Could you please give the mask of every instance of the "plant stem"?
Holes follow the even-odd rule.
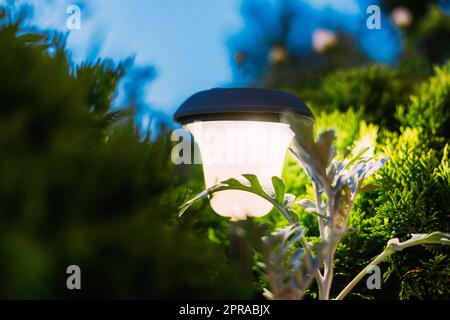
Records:
[[[332,257],[328,255],[326,262],[325,261],[324,273],[324,277],[322,291],[320,296],[319,294],[319,299],[322,300],[329,300],[329,296],[332,282],[334,269],[333,266]]]
[[[334,199],[332,191],[326,184],[325,187],[325,194],[327,198],[327,216],[330,218],[325,226],[321,220],[319,226],[321,230],[320,234],[322,241],[325,241],[329,246],[326,251],[325,259],[324,264],[324,275],[321,283],[319,287],[319,300],[329,300],[330,293],[334,272],[334,266],[333,262],[336,249],[340,239],[340,236],[337,240],[333,237],[334,221],[336,215],[333,211],[333,199]],[[316,192],[316,199],[321,202],[320,194]],[[328,226],[328,232],[326,231]],[[315,188],[318,186],[314,186]]]
[[[322,287],[319,291],[319,300],[329,300],[330,292],[333,279],[334,275],[334,258],[337,247],[340,241],[340,237],[336,239],[331,243],[327,253],[326,258],[324,265],[324,275],[322,283]]]
[[[370,270],[372,270],[372,268],[380,263],[393,254],[396,250],[389,246],[387,248],[370,263],[349,283],[335,299],[336,300],[340,300],[344,299],[353,288],[358,284],[361,279],[365,277]]]
[[[347,295],[356,285],[373,267],[377,265],[396,252],[411,247],[419,245],[436,244],[446,245],[450,245],[450,234],[441,232],[434,232],[427,235],[423,235],[418,238],[412,238],[406,241],[400,243],[397,239],[391,239],[388,243],[388,245],[383,252],[379,255],[354,278],[342,291],[335,299],[337,300],[341,300],[347,296]],[[389,243],[393,240],[397,240],[395,243]]]
[[[277,203],[275,202],[271,199],[266,199],[268,200],[273,203],[273,204],[283,215],[291,225],[293,225],[297,223],[295,221],[285,209]],[[305,249],[306,252],[311,262],[312,264],[314,260],[314,256],[310,245],[304,235],[300,236],[300,240]],[[320,272],[317,268],[313,268],[313,274],[317,283],[319,287],[320,288],[323,278]]]
[[[316,182],[313,182],[313,185],[315,193],[316,204],[316,208],[320,211],[322,207],[322,202],[321,195],[319,191],[319,187]],[[318,221],[320,236],[323,240],[325,232],[325,227],[321,217],[319,215],[318,220]],[[321,211],[320,214],[322,217]]]

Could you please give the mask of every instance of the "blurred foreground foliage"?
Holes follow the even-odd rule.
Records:
[[[181,224],[177,217],[178,202],[183,199],[189,176],[173,166],[170,158],[171,146],[167,129],[162,126],[155,140],[143,139],[130,118],[110,111],[118,83],[126,71],[126,64],[116,64],[110,61],[87,62],[76,68],[72,66],[65,50],[63,36],[49,32],[24,32],[21,28],[22,18],[15,20],[11,13],[2,9],[0,13],[0,268],[0,298],[248,298],[251,292],[239,282],[234,269],[228,265],[226,249],[223,244],[207,241],[203,228],[196,228],[196,220],[184,220]],[[79,265],[82,272],[82,291],[69,291],[66,287],[66,268],[71,264]],[[210,214],[202,223],[211,226],[220,222]]]

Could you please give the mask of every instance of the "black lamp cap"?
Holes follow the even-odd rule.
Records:
[[[182,124],[191,123],[195,121],[212,121],[237,120],[260,121],[279,122],[282,114],[289,113],[313,119],[313,114],[303,102],[294,95],[279,90],[256,88],[217,88],[199,92],[193,95],[186,100],[175,113],[174,120]]]

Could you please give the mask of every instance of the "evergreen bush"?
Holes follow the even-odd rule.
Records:
[[[23,29],[20,21],[14,21],[6,10],[1,10],[0,19],[0,104],[0,298],[236,298],[249,297],[249,290],[240,283],[233,268],[228,266],[223,246],[206,241],[185,224],[174,223],[178,205],[174,199],[183,197],[185,180],[172,163],[170,156],[172,146],[166,130],[162,127],[155,140],[143,139],[129,117],[116,121],[119,114],[110,113],[117,86],[125,71],[124,64],[115,64],[109,61],[87,62],[76,68],[71,64],[64,46],[64,38],[52,33]],[[79,265],[82,272],[82,291],[69,291],[66,286],[66,268],[71,264]]]

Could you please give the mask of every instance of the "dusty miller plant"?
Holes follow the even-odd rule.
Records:
[[[295,133],[295,139],[289,149],[307,174],[314,188],[314,199],[304,199],[296,200],[297,196],[286,193],[286,186],[279,177],[272,177],[272,186],[263,186],[255,175],[245,174],[239,179],[231,178],[205,190],[181,206],[180,216],[197,200],[210,197],[217,192],[228,190],[239,190],[253,193],[272,203],[285,218],[290,225],[265,235],[263,230],[251,222],[242,223],[241,226],[255,236],[251,241],[262,255],[263,259],[262,264],[266,272],[270,289],[264,289],[264,296],[269,299],[302,299],[306,291],[314,280],[318,286],[319,300],[329,300],[334,273],[334,258],[337,247],[348,230],[347,225],[353,204],[358,193],[374,187],[364,181],[382,167],[389,158],[375,156],[373,144],[370,134],[360,139],[348,156],[338,157],[334,146],[335,132],[331,130],[320,133],[316,141],[314,138],[313,123],[307,120],[289,116],[287,119]],[[386,249],[355,277],[335,299],[343,299],[365,275],[368,271],[394,253],[415,245],[434,244],[450,244],[450,234],[439,232],[428,234],[414,234],[410,240],[400,243],[398,239],[391,239],[388,243]],[[294,218],[299,215],[293,208],[294,204],[304,207],[305,211],[317,217],[320,235],[320,243],[313,245],[304,237],[304,229]]]

